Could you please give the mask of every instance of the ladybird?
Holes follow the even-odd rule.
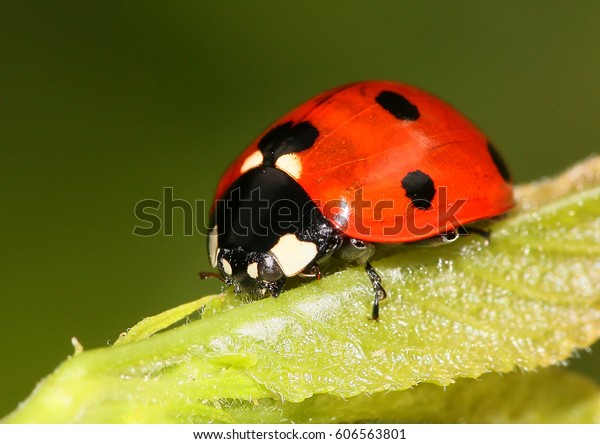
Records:
[[[385,81],[366,81],[345,85],[320,94],[283,116],[254,140],[228,168],[218,184],[212,209],[208,245],[210,262],[220,273],[201,273],[202,277],[216,276],[239,292],[279,297],[287,278],[294,276],[320,278],[319,261],[331,255],[363,265],[375,291],[371,319],[379,319],[379,302],[387,296],[381,278],[369,261],[379,243],[408,243],[433,238],[449,243],[465,232],[463,225],[502,214],[514,206],[511,175],[498,151],[485,135],[457,110],[429,93],[407,84]]]

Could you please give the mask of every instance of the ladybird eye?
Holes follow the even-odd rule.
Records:
[[[264,255],[258,263],[257,269],[259,278],[265,281],[270,282],[275,282],[283,277],[283,271],[279,265],[272,256],[268,255]]]

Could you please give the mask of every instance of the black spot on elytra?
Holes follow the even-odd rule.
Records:
[[[395,117],[401,120],[414,121],[421,116],[417,107],[403,96],[397,93],[390,91],[383,91],[375,99],[378,104]]]
[[[261,139],[258,143],[258,148],[263,152],[272,148],[270,147],[276,146],[284,138],[291,128],[294,122],[290,121],[279,125],[269,130]]]
[[[311,122],[307,121],[300,122],[294,125],[292,121],[288,121],[273,128],[264,135],[258,143],[258,147],[264,156],[263,165],[268,166],[273,166],[278,158],[286,154],[300,152],[312,147],[319,135],[319,131]]]
[[[416,170],[408,173],[402,180],[402,186],[405,191],[406,196],[410,199],[413,205],[417,208],[426,210],[431,208],[431,204],[436,192],[434,183],[430,176],[419,170]]]
[[[492,159],[503,179],[507,182],[511,182],[512,178],[507,166],[500,154],[491,142],[488,141],[487,146],[489,152]]]

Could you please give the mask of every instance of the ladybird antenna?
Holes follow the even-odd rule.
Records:
[[[214,272],[199,272],[199,276],[201,280],[209,279],[210,278],[216,278],[225,283],[225,281],[223,277],[219,274]]]

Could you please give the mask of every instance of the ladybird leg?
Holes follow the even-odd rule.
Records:
[[[455,242],[463,233],[461,233],[460,229],[453,229],[439,235],[438,237],[442,244],[447,244]],[[460,227],[463,228],[464,230],[464,227]]]
[[[223,282],[224,283],[226,283],[226,281],[220,274],[213,272],[199,272],[199,276],[201,280],[205,280],[211,278],[215,278]]]
[[[455,242],[460,236],[466,233],[458,229],[453,229],[446,232],[437,235],[433,237],[420,240],[412,243],[418,247],[435,247]]]
[[[459,226],[459,227],[440,234],[436,236],[415,242],[414,243],[415,246],[424,247],[433,247],[454,242],[461,236],[467,236],[471,234],[476,234],[480,235],[485,239],[486,243],[489,243],[490,231],[474,227],[465,228],[464,226]]]
[[[374,291],[374,299],[371,318],[374,320],[379,320],[379,302],[388,296],[382,285],[381,278],[372,266],[369,261],[375,251],[375,245],[357,239],[349,238],[345,238],[343,243],[336,254],[342,260],[350,262],[355,262],[365,267],[367,274],[371,281]]]
[[[273,298],[278,298],[282,291],[285,283],[285,276],[277,281],[268,283],[266,287],[265,288],[265,295],[268,291]]]
[[[483,237],[487,243],[489,243],[491,235],[491,231],[475,227],[469,227],[468,229],[461,225],[458,229],[460,235],[466,235],[475,234],[479,235]]]
[[[372,320],[379,320],[379,302],[387,297],[387,294],[381,283],[381,278],[372,266],[368,260],[365,265],[365,269],[372,283],[375,295],[372,310]]]
[[[315,263],[307,267],[300,273],[298,275],[303,278],[314,278],[318,280],[320,280],[322,277],[321,271],[318,265],[318,264]]]
[[[368,243],[361,240],[350,238],[345,238],[343,242],[335,254],[335,256],[346,262],[355,262],[361,265],[365,265],[365,264],[375,252],[375,248],[373,244]]]

